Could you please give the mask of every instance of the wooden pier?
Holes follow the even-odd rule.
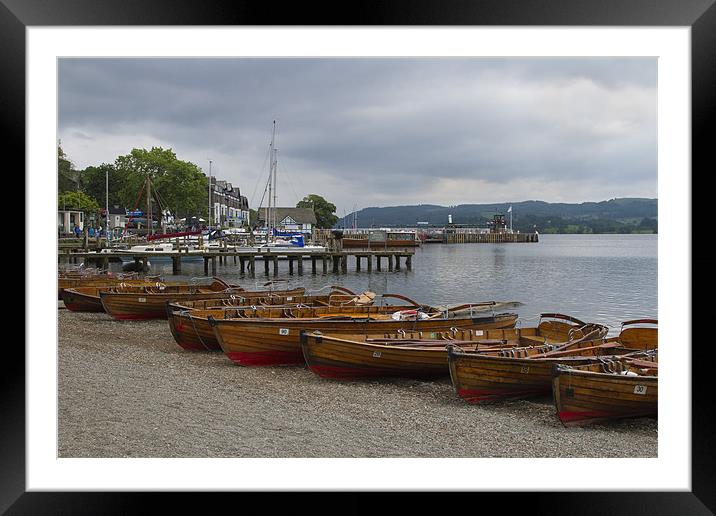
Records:
[[[442,236],[442,243],[450,244],[465,243],[535,243],[539,241],[539,237],[538,233],[520,233],[494,232],[481,232],[445,231]]]
[[[365,268],[367,272],[387,270],[401,270],[402,266],[411,271],[414,250],[367,250],[313,252],[304,254],[295,251],[287,252],[276,251],[254,252],[239,251],[231,249],[221,249],[201,252],[178,251],[169,253],[134,252],[104,253],[87,251],[75,252],[68,250],[59,250],[58,259],[76,263],[80,259],[96,262],[99,267],[107,268],[110,261],[119,258],[132,259],[138,264],[143,263],[146,269],[147,262],[153,258],[169,258],[172,262],[172,274],[181,274],[182,259],[203,259],[204,275],[216,275],[217,264],[226,265],[231,262],[239,268],[241,273],[253,276],[262,268],[265,275],[278,275],[279,260],[288,261],[288,273],[303,275],[305,262],[310,263],[310,273],[347,273],[349,257],[353,257],[355,271],[361,271],[365,260]]]

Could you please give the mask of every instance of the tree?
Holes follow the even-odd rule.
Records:
[[[114,166],[118,180],[122,186],[118,191],[118,198],[124,206],[132,209],[144,206],[146,197],[138,207],[139,195],[148,176],[152,182],[152,188],[161,201],[161,209],[168,209],[178,218],[200,214],[205,217],[208,215],[207,194],[208,179],[195,164],[177,159],[176,154],[170,149],[164,149],[153,146],[151,150],[134,148],[128,155],[117,157]]]
[[[104,207],[107,202],[107,179],[109,183],[109,205],[122,204],[119,195],[119,191],[122,187],[122,182],[113,164],[104,163],[98,166],[89,166],[80,172],[81,180],[84,192],[96,200],[99,205]]]
[[[317,220],[316,226],[319,228],[331,228],[335,225],[339,218],[335,214],[336,206],[321,196],[316,194],[310,194],[297,203],[296,208],[309,208],[313,210]]]
[[[84,212],[86,216],[94,215],[99,213],[100,208],[98,204],[94,199],[82,192],[62,192],[58,194],[58,209],[70,209]]]
[[[250,208],[249,211],[249,219],[248,224],[250,228],[252,228],[257,224],[258,214],[257,210]]]
[[[67,157],[62,149],[58,144],[58,192],[79,191],[79,180],[77,172],[72,163]]]

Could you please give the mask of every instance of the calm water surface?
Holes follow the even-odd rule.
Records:
[[[413,269],[396,271],[367,272],[364,259],[361,272],[355,272],[354,260],[350,258],[346,274],[322,273],[319,260],[317,275],[311,275],[310,261],[304,261],[304,275],[288,275],[288,262],[280,262],[278,279],[289,279],[290,286],[304,286],[311,291],[333,284],[346,286],[355,291],[369,290],[379,293],[400,293],[427,304],[451,304],[493,300],[523,302],[523,306],[510,310],[518,313],[526,326],[535,322],[541,312],[558,312],[570,314],[581,319],[606,324],[617,332],[621,321],[646,317],[657,318],[657,235],[540,235],[540,243],[510,244],[427,244],[418,249],[413,259]],[[255,278],[240,274],[239,266],[229,259],[225,265],[217,265],[217,275],[248,288],[267,282],[262,261],[257,261],[257,273]],[[203,261],[182,261],[182,279],[203,275]],[[151,260],[153,272],[171,278],[171,260]],[[120,270],[120,264],[112,264],[113,269]]]

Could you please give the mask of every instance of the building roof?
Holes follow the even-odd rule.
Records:
[[[289,217],[299,224],[316,224],[316,218],[312,209],[307,208],[276,207],[276,220],[279,225],[286,217]],[[266,220],[266,212],[267,208],[260,208],[258,216],[259,220],[264,221]]]

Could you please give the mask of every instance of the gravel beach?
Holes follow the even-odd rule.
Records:
[[[657,419],[642,418],[580,428],[564,428],[557,418],[551,398],[483,406],[469,405],[455,395],[449,378],[427,382],[401,379],[343,382],[321,379],[302,367],[245,368],[233,364],[221,353],[185,352],[174,342],[166,321],[115,321],[105,314],[69,312],[59,303],[58,318],[59,340],[58,396],[59,457],[534,457],[657,457]]]

